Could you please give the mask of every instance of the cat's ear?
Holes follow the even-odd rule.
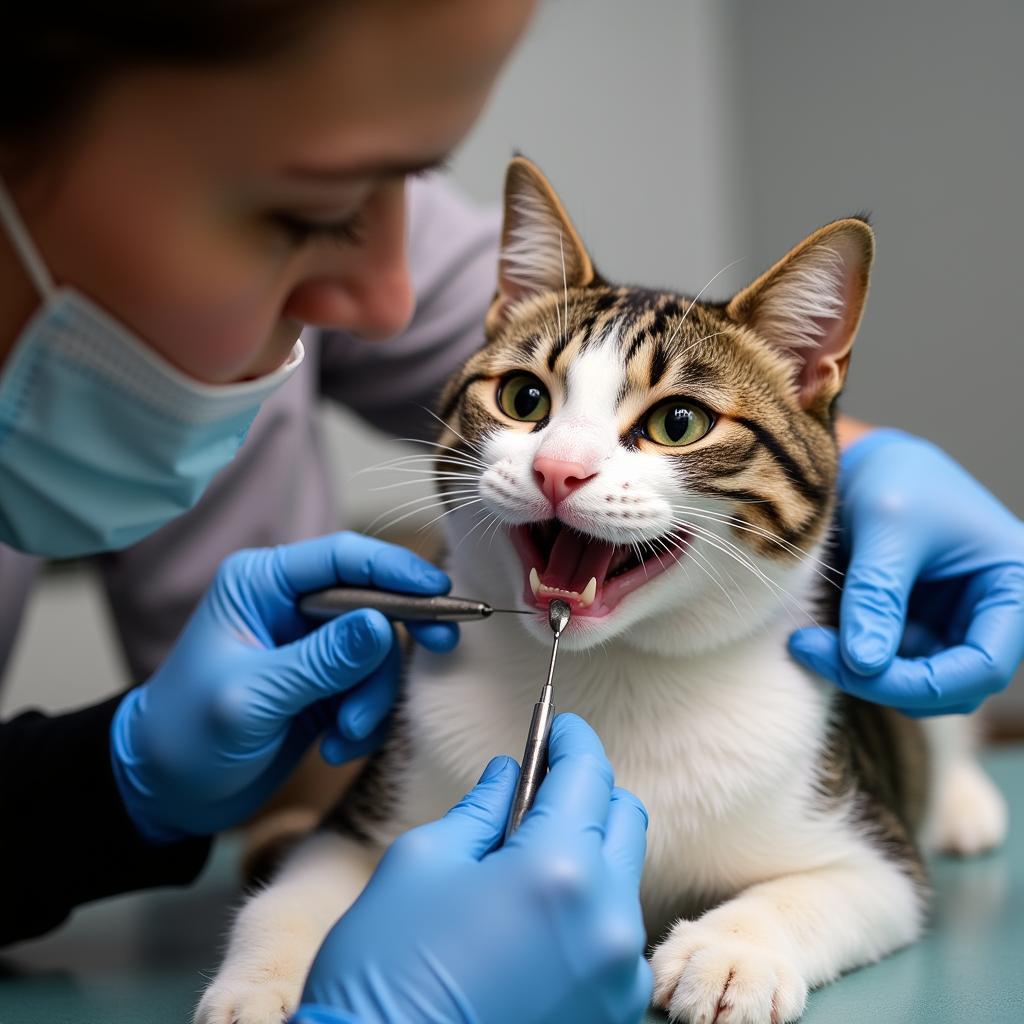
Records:
[[[835,221],[813,233],[764,274],[732,299],[726,313],[734,320],[749,327],[793,363],[802,408],[826,412],[843,387],[853,342],[866,300],[874,248],[874,235],[866,221],[856,218]]]
[[[545,177],[532,162],[518,155],[509,164],[506,174],[504,196],[504,217],[499,265],[498,290],[487,316],[487,330],[496,328],[514,304],[530,296],[549,291],[562,292],[565,287],[584,287],[596,278],[593,265],[576,231],[557,196]]]

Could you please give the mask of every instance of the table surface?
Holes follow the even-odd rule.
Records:
[[[43,939],[13,947],[0,958],[0,1024],[186,1024],[207,975],[214,970],[232,905],[238,902],[237,844],[222,840],[200,882],[189,890],[163,890],[123,897],[81,909],[62,929]],[[1024,746],[993,751],[985,760],[1011,802],[1011,835],[1002,851],[970,861],[937,860],[932,867],[936,895],[930,932],[923,940],[873,966],[855,972],[811,995],[803,1024],[833,1024],[870,1021],[880,1024],[1017,1024],[1024,1016]]]

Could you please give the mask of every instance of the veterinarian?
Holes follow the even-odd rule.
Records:
[[[0,542],[0,657],[7,651],[39,559],[97,554],[140,687],[98,705],[63,715],[24,714],[0,726],[0,863],[5,877],[0,942],[29,938],[56,926],[79,903],[146,886],[191,882],[204,865],[212,833],[239,823],[260,806],[318,736],[325,758],[337,764],[375,748],[396,692],[398,655],[387,622],[373,612],[355,613],[312,631],[294,609],[297,593],[342,582],[438,594],[448,586],[445,575],[402,549],[348,533],[306,540],[333,522],[310,409],[318,394],[346,403],[380,424],[409,434],[407,407],[428,398],[475,345],[494,279],[495,221],[471,212],[436,179],[405,187],[409,173],[439,163],[469,127],[533,3],[480,4],[474,0],[279,0],[178,2],[27,7],[7,35],[0,123]],[[650,994],[637,895],[647,817],[636,799],[616,788],[598,739],[579,718],[558,719],[538,824],[493,856],[515,782],[515,764],[498,757],[458,808],[402,840],[320,949],[296,1019],[306,1022],[443,1019],[632,1021]],[[925,441],[844,421],[840,521],[849,562],[839,636],[810,630],[793,636],[792,654],[852,692],[922,714],[969,710],[1007,683],[1024,653],[1024,527],[954,463]],[[416,629],[418,643],[444,651],[458,640],[450,627]]]

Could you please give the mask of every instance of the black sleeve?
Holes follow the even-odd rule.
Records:
[[[195,838],[168,845],[150,845],[137,833],[121,802],[110,761],[109,737],[110,723],[121,696],[98,705],[52,717],[32,710],[0,725],[0,946],[42,934],[62,922],[77,905],[114,894],[160,885],[186,884],[194,880],[205,863],[210,847],[209,838]]]

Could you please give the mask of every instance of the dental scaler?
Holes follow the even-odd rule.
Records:
[[[529,615],[535,613],[527,610],[494,608],[483,601],[458,597],[414,595],[366,588],[336,587],[304,595],[298,604],[302,613],[317,621],[325,621],[355,610],[371,608],[379,611],[392,621],[424,621],[455,622],[483,620],[496,613]]]
[[[556,708],[552,700],[552,684],[559,639],[571,616],[570,605],[560,600],[553,600],[549,606],[549,624],[554,637],[547,678],[534,709],[522,761],[521,771],[505,834],[506,840],[514,833],[533,803],[536,793],[546,774],[548,766],[548,744],[551,725],[555,716]]]

